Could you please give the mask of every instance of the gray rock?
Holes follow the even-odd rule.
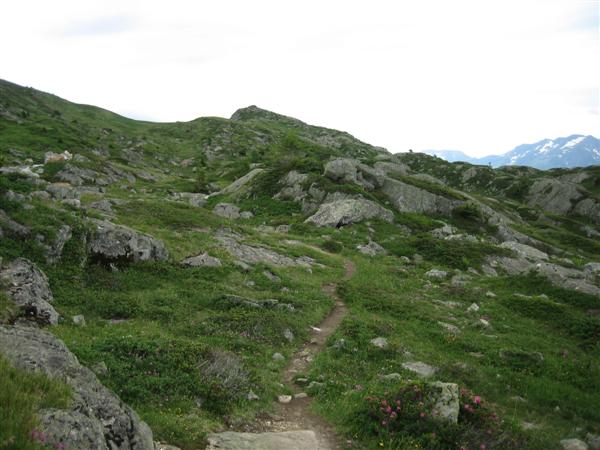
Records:
[[[422,378],[427,378],[433,376],[439,369],[435,367],[422,362],[407,362],[402,364],[403,368],[412,372]]]
[[[228,219],[240,219],[240,209],[236,206],[232,204],[226,203],[218,203],[213,209],[213,213],[218,216]]]
[[[183,260],[181,264],[192,267],[221,267],[222,264],[219,258],[213,257],[209,255],[206,252],[202,254],[194,257],[190,257]]]
[[[55,174],[55,179],[65,182],[69,183],[74,186],[80,186],[84,184],[93,184],[100,175],[99,173],[90,169],[86,169],[70,164],[66,164],[64,168]]]
[[[278,402],[283,404],[287,404],[291,402],[292,400],[292,396],[290,395],[279,395],[278,398]]]
[[[155,442],[154,445],[154,450],[182,450],[178,447],[167,444],[158,442]]]
[[[470,275],[462,274],[457,274],[452,277],[450,282],[452,287],[460,288],[465,287],[472,278]]]
[[[388,374],[381,376],[381,379],[387,381],[398,381],[402,380],[402,376],[398,373],[391,373],[389,374]]]
[[[281,281],[280,277],[279,277],[270,271],[269,270],[265,270],[261,273],[272,282],[277,283],[281,282]]]
[[[50,194],[52,198],[56,200],[75,199],[79,198],[79,192],[68,183],[53,183],[46,186],[46,191]]]
[[[81,201],[78,199],[64,199],[66,200],[62,200],[61,204],[69,206],[73,208],[78,209],[81,207]]]
[[[240,218],[243,219],[249,219],[255,216],[254,215],[251,211],[244,211],[240,213]]]
[[[380,219],[389,222],[393,222],[394,217],[392,212],[371,201],[360,198],[358,199],[350,199],[334,201],[330,203],[326,203],[321,205],[316,213],[307,219],[305,223],[311,223],[317,226],[322,226],[339,227],[369,219]]]
[[[461,331],[457,326],[447,323],[444,322],[438,321],[438,325],[445,329],[448,332],[452,334],[459,334]]]
[[[67,413],[53,416],[51,410],[48,417],[58,417],[59,423],[49,419],[49,428],[41,430],[53,435],[56,440],[69,442],[73,438],[70,433],[72,429],[79,430],[76,439],[94,440],[97,435],[94,430],[101,426],[105,446],[89,448],[132,450],[153,450],[154,446],[151,432],[147,425],[141,421],[135,412],[121,401],[117,396],[102,385],[92,371],[80,365],[76,358],[66,347],[64,343],[49,333],[34,327],[8,326],[0,326],[0,352],[15,367],[30,372],[41,372],[47,376],[67,383],[72,388],[72,401]],[[69,448],[88,448],[75,445],[69,444]],[[77,419],[82,419],[80,425]],[[85,420],[79,414],[87,418]]]
[[[313,431],[305,430],[298,430],[296,431],[258,433],[246,433],[226,432],[215,434],[208,435],[208,446],[206,450],[303,450],[312,450],[323,449]]]
[[[438,421],[456,423],[458,422],[459,408],[459,389],[457,384],[451,383],[438,382],[429,383],[428,387],[431,391],[431,399],[433,403],[431,413],[433,418]]]
[[[547,254],[532,247],[531,246],[512,241],[507,242],[503,242],[500,246],[502,248],[511,250],[515,252],[518,256],[532,260],[536,261],[543,260],[548,260],[548,256]]]
[[[591,433],[587,433],[585,438],[588,445],[591,450],[600,450],[600,435],[596,435]]]
[[[56,234],[56,237],[53,243],[47,250],[45,254],[48,263],[53,264],[60,260],[65,244],[71,239],[72,235],[72,231],[70,226],[66,225],[62,225],[58,230]]]
[[[372,190],[376,187],[380,187],[383,183],[384,173],[365,165],[354,159],[348,158],[337,158],[325,164],[324,169],[324,176],[338,182],[356,184],[368,190]]]
[[[387,252],[382,246],[373,241],[369,241],[369,243],[365,245],[358,245],[357,250],[361,253],[372,257],[381,255],[385,255]]]
[[[65,150],[65,151],[61,153],[47,152],[45,153],[44,158],[44,164],[52,163],[57,162],[62,162],[70,160],[73,158],[73,155],[69,152]]]
[[[480,308],[479,307],[476,303],[472,303],[467,309],[467,312],[475,312],[479,311]]]
[[[400,181],[390,178],[386,178],[382,187],[382,191],[387,197],[396,209],[401,212],[415,212],[429,214],[437,214],[450,216],[453,210],[465,201],[448,198]]]
[[[280,353],[277,352],[272,355],[272,359],[275,361],[284,361],[285,359],[285,357]]]
[[[110,450],[104,437],[104,430],[100,421],[88,417],[80,412],[73,410],[43,409],[38,414],[40,422],[40,427],[43,431],[48,444],[58,447],[57,445],[63,445],[63,448],[101,450]]]
[[[264,171],[264,169],[256,168],[247,173],[247,174],[236,180],[226,187],[219,192],[219,194],[234,194],[240,191],[247,185],[258,175]]]
[[[575,438],[570,438],[572,439],[564,439],[560,441],[560,443],[564,450],[588,450],[589,448],[587,444],[585,442]]]
[[[5,230],[7,234],[20,239],[24,239],[30,235],[31,231],[29,228],[11,219],[5,211],[0,209],[0,229]]]
[[[425,276],[431,279],[435,279],[442,280],[446,278],[448,274],[446,271],[444,271],[437,269],[432,269],[425,273]]]
[[[202,207],[207,203],[208,195],[200,193],[182,192],[178,192],[173,194],[174,199],[179,200],[186,200],[191,206]]]
[[[53,325],[58,323],[59,315],[56,311],[50,304],[53,300],[53,296],[50,289],[47,276],[34,264],[30,261],[24,258],[16,258],[0,271],[0,279],[6,287],[8,295],[20,309],[24,311],[25,315],[43,324],[49,324]]]
[[[114,214],[114,210],[112,208],[112,203],[108,200],[104,199],[94,202],[90,203],[89,206],[90,208],[98,210],[111,215]]]
[[[229,236],[221,235],[216,237],[225,250],[240,261],[249,264],[264,263],[276,266],[286,267],[293,266],[299,266],[310,267],[313,261],[302,257],[294,259],[290,257],[282,255],[266,247],[249,245],[238,242],[236,238]]]
[[[371,345],[372,345],[379,348],[384,349],[388,347],[388,341],[386,338],[380,337],[376,337],[378,338],[375,338],[370,341]]]
[[[295,337],[292,331],[291,330],[286,328],[283,332],[283,337],[289,342],[293,342]]]
[[[88,240],[88,250],[92,259],[110,263],[149,261],[164,261],[168,259],[168,252],[163,242],[151,236],[136,231],[127,227],[114,224],[108,221],[103,221],[90,219],[94,229],[91,234]]]
[[[78,326],[85,326],[86,324],[85,318],[84,315],[75,315],[77,316],[73,316],[72,319],[73,323]]]
[[[544,210],[555,214],[564,215],[571,211],[573,203],[583,197],[583,195],[576,184],[567,182],[552,178],[543,178],[535,181],[529,189],[526,199],[527,206],[536,206]]]

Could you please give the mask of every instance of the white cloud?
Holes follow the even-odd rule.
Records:
[[[3,5],[0,39],[4,43],[0,76],[16,83],[30,85],[74,101],[98,105],[124,114],[164,121],[187,120],[206,115],[229,116],[236,108],[254,104],[313,123],[345,130],[366,141],[396,151],[432,148],[454,148],[477,154],[507,151],[517,144],[574,133],[599,134],[598,97],[600,67],[598,26],[599,1],[540,0],[500,1],[326,1],[307,0],[300,2],[224,0],[218,2],[154,1],[22,1]]]

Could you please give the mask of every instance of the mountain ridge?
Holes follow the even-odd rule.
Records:
[[[425,150],[423,153],[439,157],[450,162],[467,162],[480,165],[492,165],[492,167],[499,167],[505,165],[519,165],[528,166],[543,170],[555,168],[585,167],[600,164],[600,140],[591,135],[582,135],[574,134],[569,136],[552,139],[544,139],[532,144],[522,144],[517,146],[512,150],[506,153],[498,155],[490,155],[482,157],[472,157],[460,151],[454,150]]]

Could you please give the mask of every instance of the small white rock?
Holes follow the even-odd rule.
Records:
[[[278,398],[279,403],[286,404],[290,403],[292,399],[292,396],[290,395],[279,395]]]

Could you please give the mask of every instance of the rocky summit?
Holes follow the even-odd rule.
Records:
[[[0,80],[0,448],[20,450],[59,449],[122,450],[231,449],[535,449],[600,448],[600,166],[543,170],[515,165],[496,168],[413,153],[394,154],[340,131],[315,126],[254,106],[237,110],[230,119],[211,117],[170,124],[135,121],[92,106],[74,104],[49,94]],[[591,143],[590,137],[539,143],[547,150]]]

